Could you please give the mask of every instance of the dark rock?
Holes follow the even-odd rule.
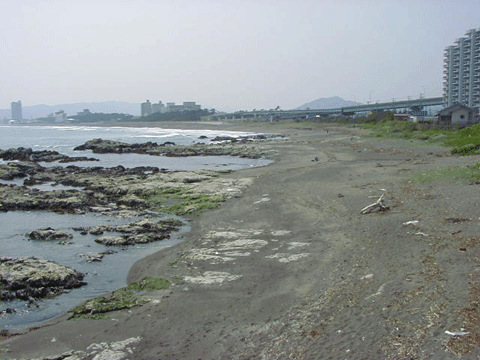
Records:
[[[232,144],[238,141],[236,137],[217,137],[211,141],[229,142],[229,144],[208,145],[199,143],[185,146],[178,146],[172,143],[167,142],[160,145],[156,143],[150,142],[138,144],[130,144],[117,141],[98,139],[89,140],[84,144],[73,149],[76,150],[91,150],[95,153],[137,153],[153,155],[163,155],[173,157],[200,156],[219,156],[223,155],[238,156],[253,158],[258,158],[262,155],[255,149],[242,147]],[[249,138],[247,137],[241,139],[244,143]]]
[[[210,140],[213,142],[218,142],[222,141],[236,142],[237,140],[237,138],[228,136],[218,136]]]
[[[122,246],[148,243],[163,240],[170,237],[171,232],[180,230],[178,229],[182,224],[182,222],[175,220],[165,220],[157,222],[149,219],[145,219],[125,225],[111,226],[105,227],[105,231],[113,232],[117,232],[125,234],[120,236],[106,236],[96,239],[95,242],[109,246]]]
[[[65,240],[73,238],[72,234],[70,234],[64,231],[60,231],[54,230],[55,229],[49,227],[49,228],[35,230],[30,233],[29,234],[29,238],[33,240]]]
[[[17,258],[9,257],[0,257],[0,288],[2,289],[0,293],[0,300],[4,301],[7,300],[19,299],[33,302],[39,298],[55,296],[69,289],[76,288],[85,285],[84,278],[84,274],[75,270],[62,265],[57,264],[51,261],[39,259],[32,257]]]
[[[97,161],[99,160],[94,158],[80,157],[70,157],[66,155],[61,154],[55,151],[46,150],[40,151],[34,151],[30,148],[18,147],[20,148],[12,148],[4,151],[0,154],[0,158],[6,161],[13,161],[15,160],[19,161],[36,162],[51,162],[58,161],[63,163],[67,162],[84,161]]]

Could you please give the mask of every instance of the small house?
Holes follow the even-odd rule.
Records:
[[[471,108],[462,104],[456,104],[442,110],[436,114],[437,118],[438,125],[469,125],[477,123],[479,121],[478,116],[478,109],[474,107]]]
[[[394,116],[394,120],[399,121],[410,121],[410,114],[399,113],[395,113]]]

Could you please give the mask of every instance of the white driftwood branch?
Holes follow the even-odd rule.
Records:
[[[382,194],[376,202],[365,207],[361,210],[361,214],[366,214],[370,213],[374,211],[383,211],[388,210],[388,208],[384,203],[384,195],[386,194]]]

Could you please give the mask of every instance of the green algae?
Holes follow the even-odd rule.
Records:
[[[87,301],[81,305],[76,307],[70,311],[72,314],[69,319],[91,319],[96,320],[105,318],[105,315],[110,312],[121,310],[143,305],[150,301],[141,296],[141,292],[146,291],[161,290],[169,288],[172,283],[167,279],[146,277],[140,281],[132,283],[125,287],[117,290],[107,296],[98,297]]]
[[[221,203],[225,201],[226,197],[224,194],[197,194],[191,193],[190,189],[171,187],[173,188],[158,189],[142,196],[143,200],[147,203],[147,207],[151,210],[180,216],[191,215],[204,210],[214,209],[219,207]]]

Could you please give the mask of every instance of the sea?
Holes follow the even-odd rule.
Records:
[[[35,304],[19,301],[0,302],[0,330],[18,331],[35,326],[39,326],[87,300],[102,295],[126,285],[127,274],[134,262],[148,255],[178,243],[190,229],[188,222],[183,218],[185,225],[168,240],[125,248],[111,249],[94,242],[95,237],[91,235],[81,235],[71,228],[104,224],[111,225],[130,223],[140,218],[122,218],[93,214],[73,215],[56,213],[45,211],[12,211],[0,213],[0,256],[24,257],[29,256],[50,260],[73,268],[86,274],[85,280],[87,285],[51,299],[40,300]],[[195,143],[210,143],[212,139],[218,136],[238,137],[253,134],[244,132],[204,130],[187,130],[139,127],[57,126],[31,126],[9,125],[0,127],[0,149],[4,150],[18,147],[31,148],[35,151],[44,150],[54,150],[69,156],[84,156],[96,158],[101,161],[86,161],[62,164],[56,163],[39,163],[44,166],[62,166],[75,165],[85,167],[112,167],[120,165],[129,168],[140,166],[154,166],[172,171],[184,171],[201,169],[236,170],[266,165],[271,161],[264,159],[250,159],[226,156],[169,157],[138,154],[94,154],[90,151],[74,151],[73,149],[89,140],[97,138],[133,143],[155,142],[159,143],[172,142],[178,145],[187,145]],[[48,227],[67,231],[73,235],[72,244],[60,246],[57,241],[48,242],[30,241],[27,235],[30,231]],[[115,254],[106,255],[101,262],[87,263],[81,254],[103,252],[115,249]],[[42,192],[61,188],[52,184],[36,185]],[[23,185],[23,178],[12,181],[0,180],[1,183]],[[175,217],[160,214],[160,219]],[[6,309],[16,309],[12,314]]]

